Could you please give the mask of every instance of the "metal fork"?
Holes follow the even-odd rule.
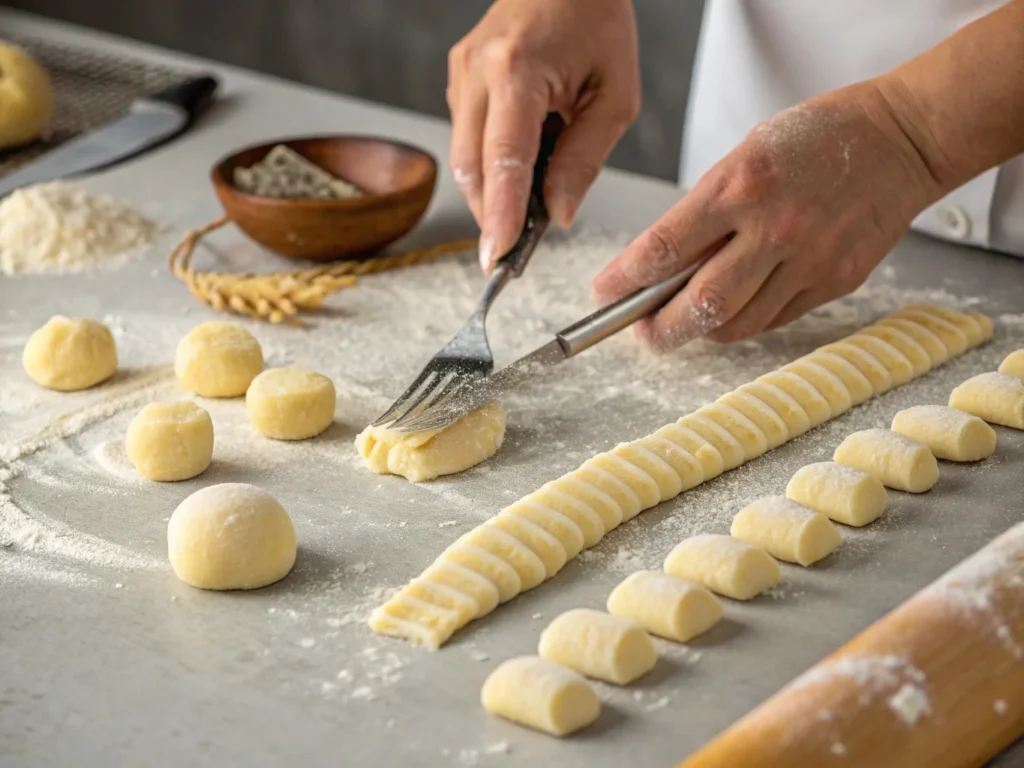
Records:
[[[543,126],[539,151],[534,167],[531,188],[523,229],[513,248],[499,260],[486,286],[479,304],[460,332],[435,355],[401,396],[372,425],[399,428],[425,410],[454,395],[472,382],[492,372],[494,363],[486,332],[486,319],[489,309],[505,286],[514,278],[520,277],[550,221],[543,199],[543,184],[546,167],[565,123],[557,113],[550,113]]]

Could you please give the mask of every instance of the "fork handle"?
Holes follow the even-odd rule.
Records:
[[[695,273],[705,262],[702,260],[688,267],[682,272],[641,290],[597,311],[557,333],[556,337],[567,357],[571,357],[604,340],[639,320],[659,310],[688,283]]]

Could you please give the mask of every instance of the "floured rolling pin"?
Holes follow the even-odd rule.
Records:
[[[982,765],[1024,734],[1024,523],[1019,523],[809,670],[681,764],[678,768],[783,768],[843,766],[957,768]]]

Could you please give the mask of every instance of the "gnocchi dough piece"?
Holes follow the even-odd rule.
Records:
[[[619,508],[621,521],[626,521],[633,518],[644,509],[643,501],[634,489],[613,474],[598,465],[592,460],[588,460],[584,465],[570,474],[573,478],[597,488],[613,498]]]
[[[263,370],[264,360],[260,344],[251,333],[236,324],[220,321],[212,321],[202,324],[191,330],[178,344],[175,357],[175,373],[180,386],[186,390],[204,397],[221,398],[230,398],[244,395],[252,382]]]
[[[377,634],[407,639],[430,650],[436,650],[448,640],[460,626],[459,615],[456,611],[413,597],[404,590],[394,596],[386,603],[372,612],[368,623],[371,629]]]
[[[489,712],[522,725],[556,736],[566,736],[587,726],[599,717],[601,704],[590,683],[570,669],[534,656],[524,656],[506,660],[490,674],[483,686],[481,693],[482,706]]]
[[[851,395],[838,377],[823,367],[803,357],[785,366],[780,370],[797,375],[813,386],[824,398],[829,405],[830,413],[829,418],[834,418],[848,410],[852,405]]]
[[[23,367],[31,379],[41,386],[58,391],[78,391],[92,387],[111,377],[116,372],[118,361],[115,342],[109,330],[105,325],[89,319],[69,318],[57,315],[32,334],[23,351]]]
[[[870,381],[858,368],[841,356],[822,351],[816,351],[802,358],[808,362],[825,369],[839,379],[848,393],[852,406],[858,405],[868,400],[874,395],[875,391]]]
[[[994,453],[997,439],[995,431],[980,418],[951,407],[936,405],[919,405],[898,412],[892,422],[892,430],[928,447],[936,458],[960,462],[972,462],[986,458]]]
[[[621,509],[614,499],[602,490],[580,480],[569,473],[541,487],[548,488],[570,497],[587,506],[596,513],[602,522],[605,532],[615,529],[622,521],[622,514]]]
[[[811,428],[816,427],[831,418],[832,410],[828,402],[816,388],[800,376],[789,371],[777,370],[759,377],[756,381],[772,385],[783,391],[799,404],[808,417]]]
[[[787,485],[786,494],[790,499],[825,515],[836,522],[856,527],[864,526],[878,518],[884,511],[887,501],[887,494],[881,481],[865,471],[833,462],[818,462],[803,467],[796,472]]]
[[[960,328],[937,315],[920,309],[905,308],[897,311],[881,322],[884,324],[888,319],[903,319],[911,321],[929,330],[938,336],[952,357],[962,354],[969,346],[967,337]]]
[[[638,513],[659,503],[661,498],[660,489],[654,479],[621,457],[609,452],[597,455],[584,464],[584,468],[597,468],[615,477],[630,488],[637,496],[640,502]],[[630,519],[635,515],[631,514],[627,515],[624,509],[623,514],[623,521]]]
[[[469,545],[462,541],[457,541],[443,552],[434,564],[454,564],[465,568],[487,578],[497,589],[499,603],[504,603],[513,598],[522,591],[521,580],[516,570],[501,558],[479,547]]]
[[[225,483],[202,488],[189,496],[175,509],[168,523],[168,553],[171,566],[180,580],[194,587],[211,590],[247,590],[260,588],[279,581],[291,571],[296,558],[296,538],[291,520],[284,508],[272,495],[252,485],[241,483]]]
[[[893,380],[886,367],[873,355],[863,349],[844,340],[823,346],[813,354],[830,354],[842,358],[858,369],[868,380],[875,395],[880,395],[892,388]]]
[[[714,447],[722,457],[724,470],[731,470],[743,464],[746,459],[746,451],[738,439],[720,424],[703,414],[695,412],[679,419],[678,424],[696,433]]]
[[[981,339],[980,343],[985,343],[991,340],[994,335],[994,328],[990,319],[985,315],[975,310],[967,310],[966,314],[976,321],[981,331]]]
[[[700,534],[683,540],[671,551],[664,562],[664,571],[671,575],[697,583],[716,593],[739,600],[749,600],[779,583],[781,575],[777,562],[762,548],[740,541],[727,535],[711,534]]]
[[[770,450],[784,443],[789,439],[790,435],[786,424],[776,411],[755,396],[745,391],[735,390],[719,398],[717,403],[727,406],[740,413],[752,422],[764,434],[766,441],[766,448]]]
[[[208,412],[191,401],[150,403],[134,417],[127,430],[124,448],[131,463],[140,474],[150,480],[166,482],[190,479],[205,471],[211,462],[214,444],[213,424]]]
[[[673,441],[656,435],[650,435],[635,442],[660,458],[674,470],[679,479],[681,492],[701,484],[705,479],[703,468],[699,460],[692,454]]]
[[[477,615],[473,618],[479,618],[493,611],[499,601],[499,593],[493,582],[479,573],[454,562],[447,562],[437,561],[421,574],[421,580],[435,584],[447,586],[472,598],[477,606]]]
[[[652,437],[668,440],[688,452],[697,459],[700,464],[706,481],[718,476],[724,471],[724,460],[721,453],[712,445],[697,433],[679,423],[667,424],[655,432]]]
[[[756,381],[741,385],[736,392],[752,395],[769,407],[784,421],[789,434],[789,440],[807,432],[811,427],[810,417],[798,401],[777,386],[764,381]]]
[[[911,364],[914,378],[922,376],[932,368],[932,359],[927,350],[912,337],[900,330],[890,326],[880,325],[874,325],[863,329],[860,333],[869,336],[873,336],[887,343],[903,355]]]
[[[506,416],[504,408],[498,403],[490,403],[472,412],[453,424],[442,429],[411,433],[404,433],[382,427],[369,426],[356,437],[356,447],[366,466],[376,474],[391,474],[401,476],[412,482],[420,482],[463,471],[480,463],[494,455],[501,446],[505,436]]]
[[[764,454],[767,449],[767,438],[758,426],[739,411],[723,403],[716,402],[701,407],[696,411],[696,415],[703,416],[719,425],[735,438],[742,447],[745,461],[751,460]]]
[[[574,670],[585,676],[621,685],[628,684],[650,671],[656,664],[657,654],[652,640],[644,629],[633,621],[590,609],[573,609],[555,618],[541,634],[538,650],[540,657]]]
[[[841,537],[834,525],[821,513],[784,496],[771,496],[757,500],[740,511],[733,520],[730,532],[735,539],[762,548],[777,559],[808,566],[831,554],[841,543]]]
[[[556,538],[565,550],[568,558],[574,557],[584,548],[585,542],[584,534],[578,525],[571,519],[561,513],[542,505],[533,503],[525,499],[519,501],[502,511],[499,516],[505,515],[520,517],[526,519],[550,533]]]
[[[574,496],[564,493],[553,488],[549,485],[545,485],[535,492],[526,497],[522,501],[549,509],[567,518],[578,527],[583,536],[583,548],[588,548],[598,543],[605,534],[606,530],[603,519],[586,504],[577,500]]]
[[[1003,360],[998,369],[999,373],[1015,376],[1024,380],[1024,349],[1020,349],[1011,353]]]
[[[499,514],[491,520],[487,524],[515,538],[532,551],[543,563],[547,578],[553,577],[565,564],[567,560],[567,554],[565,549],[559,541],[549,532],[525,518],[513,515],[507,515]]]
[[[1017,429],[1024,429],[1024,380],[1010,374],[997,372],[988,372],[972,377],[954,389],[949,397],[949,406],[978,417],[988,422]]]
[[[516,538],[489,524],[483,524],[464,535],[458,540],[464,544],[478,548],[498,557],[510,565],[516,572],[520,580],[520,591],[534,588],[546,579],[546,567],[537,555]]]
[[[45,69],[23,50],[11,44],[0,42],[0,150],[27,144],[43,136],[49,128],[54,106],[54,97],[50,79]]]
[[[949,360],[950,353],[943,341],[932,331],[921,325],[908,319],[897,317],[884,318],[875,324],[874,328],[883,328],[888,327],[900,331],[915,340],[928,354],[933,366],[941,364]]]
[[[618,457],[644,473],[656,483],[659,493],[658,502],[673,498],[683,491],[682,480],[674,468],[659,456],[638,441],[627,443],[621,443],[611,451],[614,456]]]
[[[402,591],[402,596],[414,599],[455,614],[455,629],[462,627],[478,615],[479,607],[475,599],[464,593],[442,584],[435,583],[421,577],[412,580]]]
[[[915,374],[913,365],[906,356],[890,344],[876,337],[861,332],[846,338],[845,342],[860,348],[877,358],[884,366],[891,377],[894,386],[899,386],[906,383],[914,378]]]
[[[960,329],[966,339],[968,347],[974,347],[980,345],[985,339],[985,332],[975,318],[969,314],[938,305],[926,304],[911,304],[903,306],[903,311],[918,311],[927,313],[940,318]]]
[[[939,477],[939,469],[935,457],[925,445],[889,430],[876,428],[856,432],[846,437],[836,450],[833,458],[835,462],[860,469],[873,475],[889,488],[915,493],[926,492],[934,486]]]
[[[639,571],[630,575],[613,590],[607,601],[607,610],[612,615],[635,622],[652,634],[682,643],[711,629],[722,618],[723,610],[721,602],[705,588],[695,583],[658,571]]]

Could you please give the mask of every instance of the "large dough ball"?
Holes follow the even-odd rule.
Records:
[[[246,397],[247,409],[253,426],[264,436],[281,440],[299,440],[312,437],[324,431],[332,423],[336,402],[336,390],[331,380],[319,373],[290,368],[269,369],[255,378],[249,388]]]
[[[175,370],[179,383],[184,389],[204,397],[235,397],[244,395],[253,379],[262,371],[264,362],[261,348],[257,340],[247,330],[231,323],[220,321],[210,321],[193,329],[178,344],[175,361]]]
[[[49,126],[53,111],[53,94],[50,80],[45,70],[26,52],[14,46],[0,42],[0,149],[26,144],[42,136]]]
[[[296,539],[292,522],[282,505],[270,494],[252,485],[240,483],[226,483],[203,488],[185,499],[172,514],[168,527],[168,552],[171,565],[179,579],[194,587],[213,590],[255,589],[277,582],[290,572],[296,559]]]
[[[89,388],[107,379],[116,372],[118,362],[115,342],[108,328],[100,323],[89,319],[69,318],[57,315],[52,318],[31,336],[23,352],[23,366],[30,377],[41,386],[60,391],[75,391]]]
[[[128,428],[125,443],[126,452],[135,469],[146,478],[156,481],[179,481],[197,476],[208,467],[212,459],[214,436],[212,420],[206,411],[191,401],[150,403],[135,416]]]

